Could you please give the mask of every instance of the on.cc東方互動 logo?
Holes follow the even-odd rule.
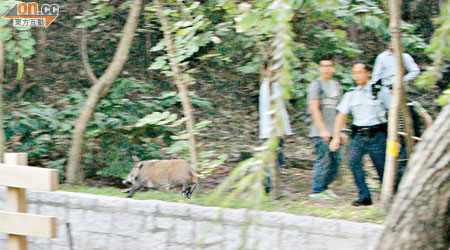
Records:
[[[40,7],[39,4],[35,2],[30,2],[26,3],[20,2],[13,6],[10,10],[4,14],[2,18],[9,19],[13,19],[13,26],[18,27],[47,27],[58,17],[59,13],[59,6],[56,4],[42,4]]]

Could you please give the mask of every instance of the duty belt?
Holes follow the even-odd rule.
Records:
[[[358,134],[361,135],[367,135],[370,137],[374,137],[374,135],[378,132],[382,132],[386,133],[387,131],[387,124],[385,123],[381,123],[383,124],[379,124],[372,126],[360,126],[352,125],[352,137],[353,137]]]

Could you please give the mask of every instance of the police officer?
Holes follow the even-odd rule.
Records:
[[[397,74],[397,59],[393,52],[392,42],[389,42],[386,50],[377,56],[373,70],[371,82],[376,82],[381,79],[382,81],[382,85],[391,89],[395,79],[395,75]],[[420,69],[414,60],[412,56],[407,53],[402,53],[403,60],[407,73],[403,78],[403,82],[412,82],[418,77],[420,73]]]
[[[382,181],[385,161],[387,120],[386,119],[386,111],[390,104],[391,97],[390,92],[387,88],[383,87],[380,91],[372,91],[372,84],[368,83],[370,72],[364,63],[355,63],[352,68],[352,75],[354,80],[358,86],[353,90],[346,93],[336,108],[338,112],[335,122],[335,126],[333,132],[333,138],[330,143],[330,151],[335,151],[339,149],[340,141],[340,133],[345,124],[347,115],[351,113],[353,117],[352,126],[352,138],[349,147],[349,164],[359,191],[359,199],[352,202],[353,206],[371,205],[372,201],[370,192],[365,181],[365,173],[363,169],[363,156],[368,152],[376,168],[380,181]]]
[[[388,43],[388,46],[386,50],[377,56],[375,63],[371,81],[373,83],[379,83],[387,88],[392,89],[397,71],[397,59],[393,52],[392,43]],[[411,112],[414,132],[414,136],[420,137],[420,128],[423,120],[425,127],[430,126],[433,120],[426,110],[416,101],[408,100],[407,105],[410,109]],[[413,57],[407,53],[402,53],[404,66],[407,72],[402,78],[403,82],[412,82],[420,75],[420,69],[414,61]],[[398,161],[397,176],[394,187],[394,191],[396,191],[407,165],[406,139],[400,136],[399,140],[401,145],[401,149]],[[404,119],[404,114],[400,109],[398,123],[399,125],[398,132],[405,132]]]

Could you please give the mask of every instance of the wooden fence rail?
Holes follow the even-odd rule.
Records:
[[[32,236],[50,238],[56,238],[56,217],[27,214],[27,204],[26,200],[25,189],[33,189],[47,191],[55,191],[58,186],[58,174],[57,170],[34,167],[27,166],[27,153],[4,153],[5,164],[0,164],[0,186],[7,186],[6,207],[6,211],[0,211],[0,233],[9,233],[8,250],[27,250],[27,245],[26,236]]]

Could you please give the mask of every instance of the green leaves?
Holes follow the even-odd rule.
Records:
[[[10,28],[3,28],[1,34],[0,33],[1,38],[5,41],[9,41],[12,37],[12,33]]]
[[[167,8],[163,11],[168,11],[169,17],[175,21],[170,24],[169,29],[173,36],[174,44],[176,51],[176,62],[182,67],[187,66],[188,62],[192,60],[192,56],[202,47],[210,43],[213,33],[207,29],[210,29],[210,22],[205,17],[201,8],[199,2],[194,2],[186,8],[179,9],[180,6],[173,6],[171,9]],[[168,59],[167,55],[163,55],[156,58],[149,68],[152,70],[161,70],[167,77],[172,77],[172,73],[168,64]],[[153,52],[165,50],[165,40],[161,39],[151,50]],[[157,11],[157,9],[148,7],[148,10]]]
[[[15,28],[2,27],[1,31],[0,36],[6,43],[5,48],[6,54],[5,58],[16,62],[17,66],[16,79],[18,80],[22,79],[23,74],[24,70],[24,59],[30,58],[35,55],[35,51],[34,47],[36,43],[30,31],[30,27],[13,27]],[[0,4],[0,9],[2,8]]]
[[[22,39],[28,39],[32,38],[32,36],[31,32],[27,31],[23,31],[25,32],[20,32],[19,34],[19,38]],[[35,44],[34,42],[33,46]]]
[[[377,16],[371,15],[365,15],[362,17],[361,24],[364,26],[374,30],[386,30],[387,21]]]
[[[450,88],[443,92],[443,95],[442,95],[438,98],[437,103],[441,106],[445,106],[450,100]]]
[[[430,45],[426,52],[430,55],[430,57],[433,61],[433,65],[427,68],[427,71],[422,73],[416,81],[416,85],[423,87],[430,87],[435,84],[437,80],[441,79],[442,75],[442,71],[449,65],[448,61],[450,60],[450,2],[443,5],[440,16],[435,23],[440,24],[440,25],[435,31],[431,40]],[[449,90],[445,90],[444,95],[437,100],[440,105],[445,105],[449,99]],[[450,87],[450,82],[448,86]]]
[[[116,8],[110,2],[110,0],[91,0],[90,3],[92,5],[91,9],[85,10],[82,14],[75,17],[75,19],[82,21],[76,25],[76,28],[87,28],[92,27],[103,24],[103,21],[112,15],[116,9],[123,10],[130,7],[127,1],[123,2],[120,6]]]
[[[183,122],[184,120],[180,122],[179,120],[175,125],[173,123],[177,120],[177,116],[176,114],[172,114],[169,112],[162,112],[164,113],[159,112],[155,112],[153,113],[148,115],[138,121],[134,126],[135,127],[142,127],[148,125],[157,125],[161,126],[164,125],[173,126],[177,126]]]

